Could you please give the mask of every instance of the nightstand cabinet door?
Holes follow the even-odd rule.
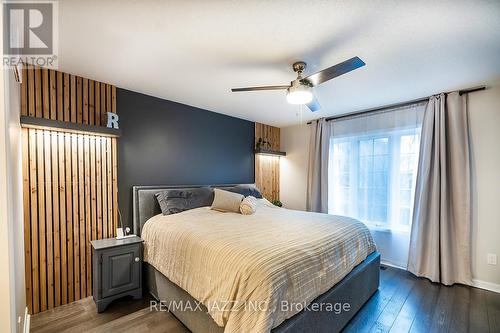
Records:
[[[139,288],[140,284],[141,264],[140,244],[135,244],[130,246],[113,248],[102,252],[102,297],[107,297],[111,296],[134,289]]]

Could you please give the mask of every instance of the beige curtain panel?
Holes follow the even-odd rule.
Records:
[[[408,270],[418,276],[428,277],[431,281],[449,285],[456,283],[471,284],[470,240],[471,218],[471,191],[469,134],[466,99],[455,92],[431,97],[425,111],[422,130],[420,151],[409,253]]]
[[[329,154],[330,126],[324,118],[312,121],[310,128],[310,137],[309,158],[308,171],[307,186],[306,207],[307,211],[324,213],[328,213],[328,168]]]

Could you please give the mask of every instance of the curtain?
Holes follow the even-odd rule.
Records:
[[[328,197],[328,213],[347,216],[363,221],[369,228],[373,236],[384,263],[406,268],[407,263],[413,202],[417,171],[421,125],[427,102],[409,105],[345,117],[330,121],[331,131],[329,162]]]
[[[307,211],[326,213],[328,212],[328,161],[330,132],[330,128],[327,122],[324,118],[312,121],[310,128],[310,139],[309,154],[308,171],[307,184],[306,207]]]
[[[470,186],[470,166],[469,135],[466,100],[456,92],[431,97],[425,112],[422,129],[420,151],[409,253],[408,270],[418,276],[428,277],[431,281],[449,285],[454,283],[471,284],[470,241],[471,209]]]

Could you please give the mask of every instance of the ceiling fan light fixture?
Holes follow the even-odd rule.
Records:
[[[318,72],[302,77],[302,74],[308,65],[302,61],[294,62],[292,66],[294,72],[297,73],[297,78],[288,85],[260,86],[255,87],[237,88],[230,89],[232,92],[255,91],[278,90],[287,90],[287,94],[286,98],[288,103],[293,104],[299,104],[306,105],[312,113],[321,109],[321,106],[312,91],[313,88],[325,82],[350,72],[365,65],[365,62],[356,56],[352,58],[324,69]]]
[[[291,104],[306,104],[312,101],[313,97],[313,95],[310,87],[309,86],[300,84],[301,85],[293,85],[289,88],[288,89],[286,99],[287,97],[287,102]]]

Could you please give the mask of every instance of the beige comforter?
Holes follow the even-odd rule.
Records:
[[[157,215],[149,220],[144,226],[142,233],[144,241],[144,259],[171,280],[208,308],[208,312],[219,326],[225,326],[225,332],[267,332],[298,312],[300,307],[291,305],[300,303],[307,304],[332,287],[376,249],[369,231],[363,223],[346,217],[297,211],[274,207],[267,200],[259,200],[256,214],[244,215],[233,213],[223,213],[203,207],[168,216]]]

